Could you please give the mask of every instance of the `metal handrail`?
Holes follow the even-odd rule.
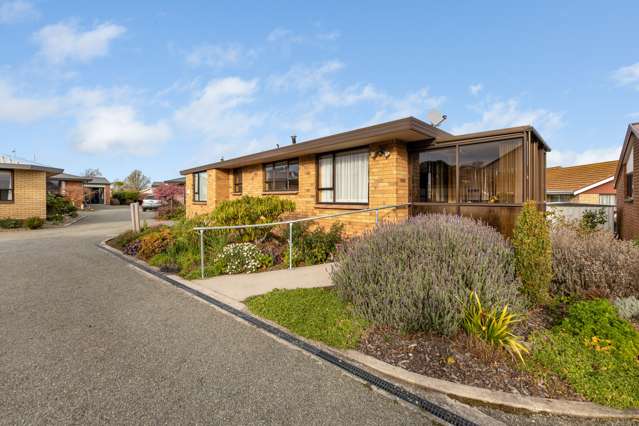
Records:
[[[379,225],[379,210],[392,209],[404,207],[408,207],[413,203],[404,203],[395,205],[387,205],[373,208],[369,208],[353,211],[343,212],[289,220],[276,222],[256,224],[220,226],[204,227],[196,227],[192,229],[200,233],[200,266],[202,280],[204,276],[204,232],[211,230],[226,230],[265,227],[270,227],[288,224],[289,230],[289,236],[288,240],[289,246],[289,269],[293,269],[292,260],[293,243],[292,239],[293,231],[293,224],[304,222],[331,218],[355,214],[365,213],[375,211],[375,225]]]

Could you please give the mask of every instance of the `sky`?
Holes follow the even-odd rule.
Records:
[[[111,180],[124,178],[132,169],[140,169],[154,181],[179,177],[178,170],[288,144],[293,133],[302,141],[411,115],[424,120],[432,108],[449,116],[441,128],[456,134],[528,124],[533,124],[552,148],[547,165],[569,165],[616,159],[629,122],[639,121],[639,45],[633,17],[639,14],[639,2],[474,1],[444,2],[332,2],[111,1],[107,2],[27,0],[0,0],[0,154],[12,155],[80,174],[87,168],[97,168]]]

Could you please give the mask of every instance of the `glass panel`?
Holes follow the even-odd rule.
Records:
[[[202,172],[197,174],[196,182],[197,186],[196,201],[207,201],[207,172]]]
[[[610,205],[614,206],[616,203],[616,196],[611,194],[600,194],[599,197],[599,203],[603,205]]]
[[[335,202],[346,203],[368,203],[368,151],[356,151],[336,154],[334,167],[335,169]]]
[[[469,203],[517,203],[522,202],[523,186],[523,151],[521,138],[512,140],[473,144],[459,147],[460,157],[459,171],[460,179],[459,186],[460,202]]]
[[[331,203],[334,202],[333,197],[333,192],[335,192],[331,189],[327,190],[319,190],[319,202]]]
[[[318,180],[319,188],[333,188],[333,156],[331,155],[326,156],[320,157],[318,162],[319,168],[319,178]]]
[[[455,195],[456,165],[456,156],[455,147],[427,151],[419,153],[419,201],[424,202],[433,202],[452,203],[456,202]]]
[[[0,190],[7,190],[12,189],[12,188],[11,175],[12,177],[11,171],[5,170],[0,170]]]

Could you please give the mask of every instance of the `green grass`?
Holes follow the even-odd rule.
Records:
[[[351,307],[340,299],[333,290],[325,288],[310,288],[312,289],[274,290],[264,295],[249,298],[245,302],[251,312],[275,322],[304,337],[322,342],[337,348],[355,348],[358,344],[363,331],[367,326],[367,322],[353,314]]]
[[[639,407],[639,333],[627,322],[619,318],[613,306],[606,300],[596,300],[576,303],[570,307],[567,317],[558,326],[547,332],[539,333],[533,336],[533,360],[567,380],[575,390],[591,401],[617,408]]]

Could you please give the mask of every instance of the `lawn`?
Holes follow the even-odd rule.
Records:
[[[341,300],[332,289],[324,288],[313,288],[311,289],[275,290],[264,295],[249,298],[245,302],[251,312],[257,315],[275,322],[304,337],[322,342],[330,346],[338,348],[356,348],[363,332],[368,325],[366,321],[354,315],[350,306]]]

